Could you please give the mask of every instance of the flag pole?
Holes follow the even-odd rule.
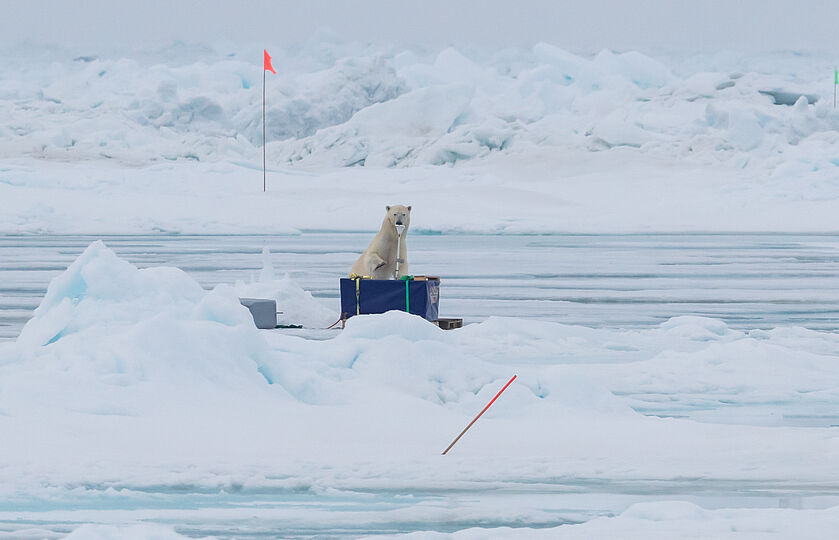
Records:
[[[266,71],[268,70],[263,69],[263,192],[266,192],[267,186],[266,157],[266,87]]]
[[[271,64],[271,58],[265,49],[263,52],[263,192],[266,192],[267,188],[267,178],[266,155],[267,138],[266,133],[266,71],[270,70],[272,73],[276,74],[276,72]]]

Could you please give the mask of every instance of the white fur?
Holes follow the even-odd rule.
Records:
[[[387,212],[380,230],[367,248],[351,268],[350,275],[367,276],[377,279],[392,279],[396,268],[396,258],[397,244],[399,244],[399,273],[397,277],[408,275],[407,248],[406,236],[410,220],[410,206],[395,205],[386,207]],[[400,221],[405,227],[400,242],[395,225]]]

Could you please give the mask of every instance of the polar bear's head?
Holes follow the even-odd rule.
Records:
[[[404,225],[407,231],[410,221],[410,216],[411,206],[394,205],[392,206],[386,206],[387,217],[393,225]]]

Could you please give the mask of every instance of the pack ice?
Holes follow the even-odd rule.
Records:
[[[726,53],[654,58],[635,51],[574,54],[544,42],[527,49],[419,51],[330,40],[273,52],[280,74],[266,81],[268,193],[262,194],[262,76],[259,49],[229,45],[175,46],[155,51],[107,51],[10,47],[0,55],[0,160],[0,197],[9,203],[0,221],[0,230],[12,232],[103,233],[149,232],[238,233],[293,232],[300,229],[361,230],[371,226],[363,219],[392,198],[410,194],[432,230],[481,232],[726,231],[836,231],[837,111],[832,107],[830,59],[817,53],[764,53],[747,57]],[[443,189],[452,195],[446,202],[436,196]],[[460,208],[466,199],[481,211]],[[44,197],[43,187],[62,196]]]
[[[448,332],[402,312],[352,318],[343,333],[321,341],[256,329],[230,285],[206,291],[176,268],[137,268],[97,241],[51,284],[42,302],[16,342],[0,343],[0,429],[5,439],[0,497],[13,507],[27,500],[50,500],[59,505],[148,504],[143,493],[161,493],[162,486],[193,493],[375,492],[379,490],[463,489],[510,488],[567,481],[645,486],[691,484],[698,488],[736,483],[776,490],[806,483],[822,493],[809,509],[703,509],[691,502],[616,503],[617,515],[547,530],[465,529],[453,538],[483,538],[499,534],[542,537],[614,533],[657,537],[696,529],[710,537],[729,526],[781,538],[790,532],[790,520],[801,518],[815,537],[837,523],[829,488],[837,475],[835,429],[815,422],[810,428],[793,427],[795,417],[829,418],[835,411],[839,381],[835,368],[839,339],[835,334],[790,328],[742,333],[714,320],[683,316],[647,330],[625,331],[496,318]],[[174,529],[137,524],[136,519],[160,520],[161,513],[91,514],[79,509],[72,520],[96,525],[77,528],[74,538],[139,536],[170,538]],[[375,514],[374,521],[431,523],[446,519],[450,510],[419,501],[392,514]],[[514,372],[519,379],[448,457],[438,454]],[[540,528],[555,523],[555,516],[526,504],[507,504],[502,520]],[[470,507],[466,523],[491,523],[499,505]],[[311,298],[297,302],[294,315],[321,317],[323,307]],[[9,523],[13,515],[46,516],[33,510],[21,514],[0,509],[0,522]],[[329,522],[344,523],[337,514],[318,515]],[[184,510],[173,519],[197,519]]]

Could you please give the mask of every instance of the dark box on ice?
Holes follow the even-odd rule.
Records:
[[[418,315],[430,321],[438,320],[439,304],[439,291],[440,281],[439,277],[417,276],[412,279],[404,280],[382,280],[341,278],[340,283],[342,317],[348,317],[358,314],[377,314],[392,310],[406,311],[412,314]]]

